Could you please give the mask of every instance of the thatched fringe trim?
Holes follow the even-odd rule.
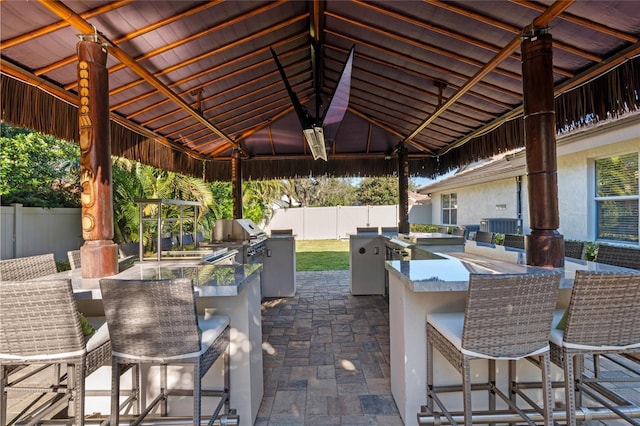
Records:
[[[556,124],[558,132],[567,132],[619,117],[627,113],[640,110],[640,57],[635,57],[605,74],[555,98]],[[39,88],[22,82],[6,75],[0,75],[2,119],[15,126],[26,127],[64,139],[77,142],[78,137],[77,116],[77,107],[47,93]],[[124,157],[167,170],[204,178],[210,181],[229,181],[231,174],[230,161],[203,161],[189,156],[185,153],[171,148],[112,121],[111,126],[111,155]],[[517,117],[486,133],[470,140],[463,145],[437,157],[409,159],[409,171],[412,176],[435,177],[470,163],[510,150],[524,146],[524,130],[522,117]],[[327,162],[310,160],[296,160],[242,161],[242,171],[244,179],[271,179],[313,175],[352,176],[376,176],[393,175],[397,173],[397,160],[371,159],[331,159]]]
[[[35,86],[28,84],[2,74],[0,78],[2,120],[15,126],[28,128],[66,140],[78,142],[78,122],[77,107],[51,95]]]
[[[557,96],[555,100],[556,126],[558,134],[564,134],[582,128],[620,117],[625,114],[640,110],[640,101],[638,97],[640,90],[640,57],[635,57],[612,70],[572,90]],[[525,147],[523,120],[521,116],[503,124],[492,131],[472,139],[465,144],[438,157],[416,160],[410,163],[410,174],[433,178],[470,163],[516,148]]]
[[[627,113],[640,110],[638,95],[640,91],[640,57],[636,57],[624,63],[607,73],[556,98],[555,103],[557,130],[561,133],[566,133],[576,129],[619,117]]]
[[[68,103],[35,86],[0,73],[1,102],[2,120],[15,126],[28,128],[63,139],[77,143],[79,139],[77,106]],[[202,162],[123,126],[111,120],[110,125],[111,155],[124,157],[167,170],[198,176],[202,169]]]

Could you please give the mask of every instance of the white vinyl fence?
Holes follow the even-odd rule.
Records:
[[[343,239],[348,238],[350,234],[356,233],[358,227],[398,227],[398,205],[390,205],[388,206],[347,206],[325,207],[309,207],[282,209],[276,210],[269,223],[264,226],[265,232],[270,233],[270,229],[291,229],[298,240],[329,239]],[[431,223],[431,210],[430,205],[410,205],[409,218],[409,223]]]
[[[67,251],[79,249],[83,242],[81,224],[81,208],[58,208],[48,209],[32,207],[24,207],[20,204],[13,205],[0,207],[0,259],[7,259],[49,253],[53,253],[57,261],[67,260]]]
[[[81,208],[59,208],[47,209],[31,207],[24,207],[20,204],[0,207],[0,259],[7,259],[49,253],[54,253],[56,260],[60,261],[67,260],[67,251],[79,249],[83,243],[81,225]],[[356,227],[398,227],[398,205],[390,206],[364,206],[310,207],[283,209],[277,210],[270,222],[263,229],[269,234],[271,229],[292,229],[297,239],[344,239],[356,231]],[[415,205],[410,207],[409,217],[410,223],[432,223],[430,205]]]

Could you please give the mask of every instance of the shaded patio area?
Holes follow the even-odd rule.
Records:
[[[265,393],[255,426],[290,425],[403,425],[391,394],[389,368],[389,329],[388,302],[381,296],[351,296],[349,289],[349,271],[297,272],[297,292],[295,297],[266,300],[262,302],[264,375]]]

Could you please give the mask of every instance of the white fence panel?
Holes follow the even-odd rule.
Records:
[[[275,211],[270,221],[264,228],[265,232],[270,233],[271,230],[276,229],[292,229],[293,234],[296,235],[296,239],[304,239],[304,208],[290,208],[288,209],[279,209]]]
[[[338,225],[338,216],[336,207],[320,207],[308,208],[304,208],[304,232],[303,230],[304,239],[310,240],[321,239],[338,239],[338,235],[337,231]]]
[[[369,206],[369,221],[372,225],[370,226],[387,227],[397,227],[399,220],[398,205],[389,205],[387,206]]]
[[[350,233],[351,234],[355,233],[357,227],[363,227],[376,226],[375,224],[371,224],[369,218],[369,210],[367,206],[336,206],[337,214],[337,231],[336,229],[337,238],[342,239],[348,238]]]
[[[2,252],[0,256],[3,259],[28,256],[49,253],[53,253],[57,261],[67,260],[67,251],[78,249],[83,243],[81,227],[81,208],[59,208],[47,209],[31,207],[24,207],[20,205],[2,206],[2,228],[0,234]]]

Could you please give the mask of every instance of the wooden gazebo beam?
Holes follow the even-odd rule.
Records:
[[[206,127],[234,146],[238,145],[225,134],[198,113],[172,91],[117,46],[109,43],[106,47],[110,53],[133,71],[166,96],[173,100],[177,104],[186,112],[202,123]],[[96,31],[94,27],[68,7],[59,1],[54,1],[38,0],[42,5],[80,31],[84,34],[92,34]]]
[[[507,45],[490,60],[452,96],[445,102],[425,121],[405,139],[405,142],[410,141],[437,118],[482,79],[496,68],[505,58],[509,57],[511,53],[520,46],[521,42],[520,34],[511,40]],[[575,0],[558,0],[549,7],[539,16],[533,22],[532,26],[545,26],[565,10],[572,5]]]

